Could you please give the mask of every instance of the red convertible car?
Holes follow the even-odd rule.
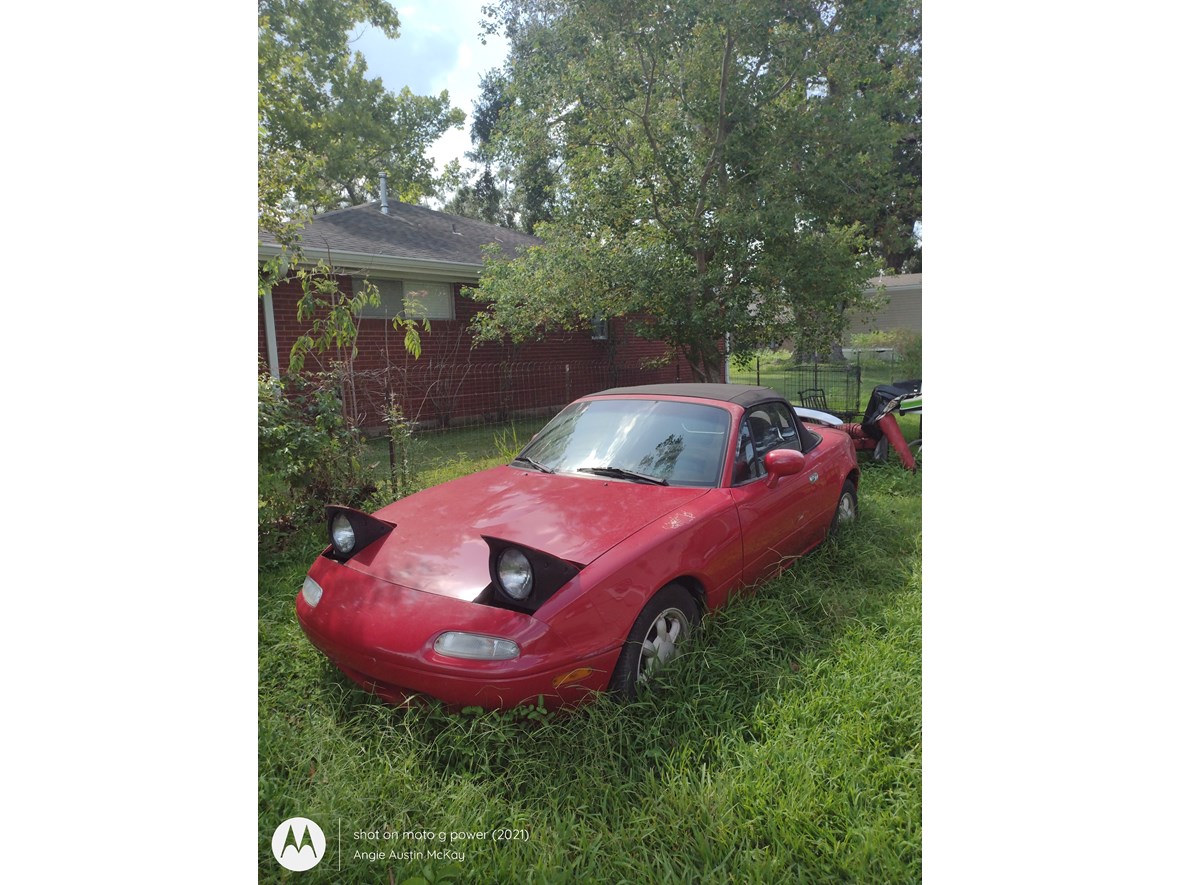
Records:
[[[704,613],[723,605],[741,590],[774,574],[822,542],[838,523],[856,516],[858,471],[852,440],[839,429],[803,424],[784,398],[768,388],[717,384],[670,384],[607,390],[574,401],[543,428],[511,463],[448,482],[395,502],[370,515],[346,507],[328,506],[329,547],[316,559],[296,600],[297,618],[308,637],[345,675],[392,704],[427,695],[452,706],[509,707],[543,701],[548,707],[578,703],[604,690],[630,699],[655,669],[675,656]]]

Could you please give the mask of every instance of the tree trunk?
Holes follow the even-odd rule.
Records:
[[[724,379],[724,365],[725,355],[715,349],[700,348],[695,346],[682,347],[682,353],[688,363],[695,382],[702,383],[722,383]]]

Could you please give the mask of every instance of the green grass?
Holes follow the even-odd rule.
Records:
[[[921,476],[865,463],[861,491],[861,519],[792,569],[705,620],[689,651],[631,706],[603,700],[571,713],[446,713],[436,708],[392,709],[351,685],[302,637],[292,603],[307,568],[323,544],[317,534],[300,536],[284,553],[260,558],[259,881],[362,883],[426,881],[485,882],[916,882],[921,880]],[[329,836],[325,861],[307,873],[288,873],[275,863],[268,844],[276,825],[289,816],[310,816]],[[440,844],[401,837],[407,831],[490,833],[499,827],[527,831],[528,839]],[[409,860],[355,860],[356,850],[409,853]],[[361,830],[396,833],[395,839],[354,840]],[[427,856],[430,850],[463,852],[463,859]]]

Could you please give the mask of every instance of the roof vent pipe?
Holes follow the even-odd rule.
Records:
[[[383,214],[389,214],[387,177],[387,173],[383,171],[379,173],[380,183],[380,207]]]

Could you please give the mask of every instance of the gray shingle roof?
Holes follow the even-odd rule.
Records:
[[[481,246],[486,243],[498,242],[508,254],[542,243],[540,239],[525,233],[407,203],[390,202],[388,214],[383,214],[377,202],[331,211],[314,217],[301,233],[304,249],[408,259],[482,265]],[[260,231],[260,242],[267,245],[276,242],[268,233]]]

